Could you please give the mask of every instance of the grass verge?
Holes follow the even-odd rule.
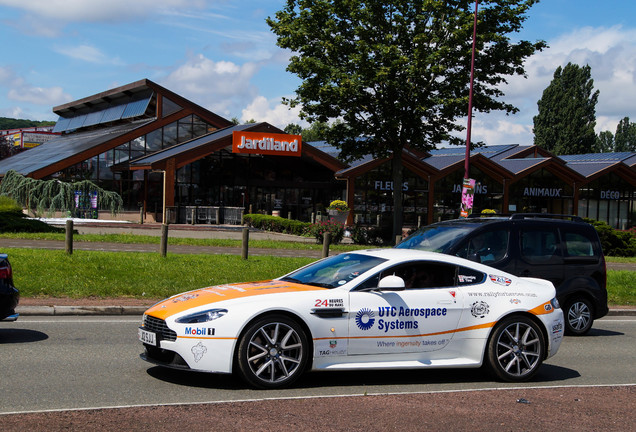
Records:
[[[269,279],[281,275],[315,260],[311,258],[286,258],[263,256],[255,256],[243,261],[240,256],[224,255],[186,255],[170,254],[164,259],[155,253],[80,251],[67,255],[64,251],[24,249],[4,249],[9,254],[14,273],[14,283],[23,297],[68,297],[72,298],[103,297],[163,298],[180,292],[212,285],[234,282]]]

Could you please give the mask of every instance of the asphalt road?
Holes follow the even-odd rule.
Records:
[[[241,381],[230,376],[176,371],[155,367],[140,360],[141,345],[136,339],[139,317],[24,317],[13,323],[0,322],[0,414],[66,409],[135,406],[151,404],[172,404],[300,397],[427,392],[492,388],[610,385],[636,385],[636,320],[632,317],[609,317],[596,321],[593,330],[585,337],[566,337],[558,354],[546,362],[532,382],[521,384],[506,384],[493,381],[480,370],[450,370],[326,372],[309,374],[298,382],[296,388],[273,391],[258,391],[246,388]]]

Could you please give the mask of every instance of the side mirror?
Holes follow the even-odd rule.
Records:
[[[405,290],[405,284],[404,280],[400,277],[392,275],[390,275],[381,279],[378,284],[378,289],[383,290]]]

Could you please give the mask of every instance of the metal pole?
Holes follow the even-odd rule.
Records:
[[[468,111],[467,134],[466,142],[465,165],[465,174],[464,178],[470,178],[469,173],[470,144],[471,142],[472,114],[473,105],[472,101],[473,95],[474,69],[476,45],[477,23],[478,0],[475,0],[475,7],[474,20],[473,37],[471,63],[470,83],[469,92],[469,104]]]

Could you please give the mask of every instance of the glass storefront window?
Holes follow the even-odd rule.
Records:
[[[459,217],[463,184],[464,174],[463,170],[458,170],[439,180],[435,185],[435,196],[433,221],[452,219]],[[476,180],[473,208],[472,213],[479,213],[486,209],[494,210],[498,213],[503,213],[503,187],[502,183],[488,176],[477,165],[470,168],[470,177]]]
[[[146,150],[145,147],[146,136],[144,135],[135,139],[130,142],[130,148],[131,154],[138,155],[144,155]]]
[[[178,121],[178,141],[179,143],[187,141],[193,138],[193,133],[192,116],[188,116]]]
[[[111,170],[114,160],[114,150],[109,150],[99,155],[99,180],[109,180],[113,178],[113,171]]]
[[[527,176],[512,184],[509,189],[509,204],[515,208],[515,212],[536,213],[572,214],[573,190],[572,186],[556,176],[548,170],[544,168],[537,171]]]
[[[380,224],[390,224],[392,220],[394,186],[392,180],[390,164],[387,163],[357,177],[354,182],[354,199],[353,206],[355,222],[363,224],[377,224],[379,219]],[[428,182],[404,168],[403,173],[403,182],[401,186],[403,197],[403,221],[406,226],[416,226],[419,222],[426,221],[428,193]]]
[[[162,149],[162,129],[157,129],[150,132],[146,135],[146,149],[148,153],[152,153],[158,151]]]
[[[177,121],[170,124],[163,127],[163,141],[162,148],[170,147],[178,143],[177,130]]]
[[[130,143],[125,143],[115,148],[115,152],[114,163],[117,164],[128,161],[130,157]]]

